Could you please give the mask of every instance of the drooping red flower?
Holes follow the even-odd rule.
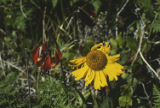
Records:
[[[55,57],[51,60],[55,61],[51,64],[51,66],[53,69],[59,62],[62,58],[62,54],[58,46],[56,46],[57,51],[54,51],[54,52]]]
[[[46,49],[47,43],[46,42],[41,45],[35,48],[32,53],[32,58],[34,63],[37,64],[42,58],[42,56]]]
[[[42,64],[41,68],[44,69],[48,70],[51,69],[51,58],[49,54],[48,54],[45,59],[44,63]]]
[[[46,48],[47,50],[47,44],[46,42],[44,43],[43,44],[39,46],[34,49],[32,54],[32,58],[35,64],[38,64],[36,65],[41,66],[41,69],[50,70],[50,69],[55,67],[59,62],[62,58],[62,54],[57,44],[56,46],[56,50],[54,52],[54,56],[52,59],[50,54],[51,53],[47,52]]]
[[[34,63],[37,64],[37,62],[41,59],[39,55],[39,51],[40,47],[37,47],[33,50],[32,57]]]
[[[59,63],[59,59],[60,60],[58,55],[56,51],[54,51],[54,58],[52,58],[52,61],[51,68],[53,68]]]

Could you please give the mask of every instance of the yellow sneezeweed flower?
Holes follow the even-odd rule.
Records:
[[[69,62],[76,64],[72,66],[78,69],[72,72],[72,76],[76,77],[75,78],[75,80],[80,80],[80,79],[85,77],[85,86],[88,86],[94,79],[94,88],[97,89],[101,89],[101,87],[109,86],[108,85],[107,81],[106,78],[107,75],[110,81],[117,80],[119,79],[116,77],[123,73],[122,68],[123,70],[123,66],[122,66],[116,62],[120,58],[120,54],[118,54],[114,56],[109,56],[110,51],[110,47],[106,42],[104,46],[103,43],[101,43],[99,44],[92,47],[90,52],[88,53],[86,57],[83,57],[72,60]]]

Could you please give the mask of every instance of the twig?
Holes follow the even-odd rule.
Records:
[[[147,41],[147,42],[155,45],[159,45],[160,43],[160,41],[152,42],[148,40]]]
[[[0,32],[4,35],[6,35],[6,32],[1,28],[0,27]]]
[[[148,101],[150,108],[152,108],[152,104],[149,98],[149,96],[147,92],[143,83],[141,83],[142,86],[145,94],[146,96],[146,98]]]
[[[135,62],[137,58],[140,51],[141,51],[142,43],[144,35],[144,29],[145,27],[144,22],[142,26],[141,24],[141,32],[140,37],[138,50],[137,51],[131,64],[132,67]]]
[[[124,9],[128,3],[129,1],[130,0],[126,0],[126,1],[120,10],[117,12],[116,17],[116,22],[118,22],[118,19],[120,14]],[[116,37],[118,34],[118,27],[116,26],[115,30],[116,28]]]
[[[143,56],[143,54],[141,52],[141,50],[139,53],[141,57],[144,62],[155,75],[160,81],[160,78],[156,71],[153,69],[145,59]]]
[[[15,64],[8,61],[5,61],[3,60],[4,63],[19,71],[23,73],[24,74],[26,74],[24,70],[19,67],[15,65],[13,65]]]
[[[46,11],[46,7],[45,7],[43,15],[42,24],[42,39],[43,43],[46,42],[46,32],[45,34],[46,30],[45,19]]]
[[[78,9],[85,13],[90,19],[94,21],[93,17],[84,9],[83,10],[83,6],[79,7],[78,8]],[[84,6],[85,6],[85,5],[84,4]]]
[[[0,68],[4,69],[4,64],[3,64],[1,56],[1,51],[0,54]]]
[[[154,41],[154,45],[156,45],[160,44],[160,41],[156,41],[155,43]]]
[[[30,1],[36,8],[41,9],[39,5],[34,2],[35,1],[31,0]]]
[[[20,0],[20,9],[22,13],[22,14],[26,19],[27,17],[23,10],[22,4],[22,0]]]
[[[118,11],[117,16],[121,15],[120,14],[124,9],[129,1],[130,0],[126,0],[126,1],[120,10]]]
[[[86,105],[86,100],[82,93],[83,92],[80,92],[75,86],[74,88],[75,90],[78,94],[82,100],[84,105],[85,103]]]
[[[63,27],[63,25],[59,26],[60,31],[61,30],[68,35],[71,40],[72,38],[72,37]]]
[[[2,60],[1,53],[0,51],[0,69],[4,70],[4,64]],[[6,73],[5,72],[1,73],[5,76],[6,76]]]
[[[160,58],[157,58],[151,61],[152,62],[157,61],[160,66]]]
[[[74,18],[72,15],[75,14],[81,11],[80,10],[83,11],[86,15],[89,16],[92,20],[95,20],[91,17],[91,15],[89,15],[90,14],[83,9],[86,5],[85,3],[83,6],[79,7],[66,18],[65,18],[64,23],[63,23],[59,27],[60,30],[62,30],[63,32],[66,33],[72,41],[72,36],[67,32],[67,30],[71,24]],[[67,22],[68,19],[69,19],[69,21],[66,27],[64,27],[64,24],[65,22]],[[71,17],[71,18],[70,18]],[[70,19],[69,18],[70,18]]]
[[[67,30],[71,24],[72,20],[73,20],[73,16],[72,16],[69,21],[66,27]]]
[[[49,32],[52,27],[51,21],[49,20],[47,20],[46,27],[46,32]]]
[[[144,35],[145,31],[144,33],[145,29],[144,31],[145,25],[143,21],[143,20],[141,20],[142,22],[141,27],[141,31],[139,43],[139,46],[134,58],[131,64],[132,67],[135,62],[138,56],[139,53],[140,55],[140,56],[143,61],[155,75],[160,81],[160,78],[156,71],[153,69],[145,59],[141,51],[142,43]]]
[[[23,69],[15,65],[14,64],[14,63],[7,61],[6,61],[1,58],[2,62],[7,65],[19,71],[20,72],[21,72],[25,75],[26,75],[25,70],[26,69]],[[30,77],[31,77],[34,82],[35,80],[34,76],[30,75]]]

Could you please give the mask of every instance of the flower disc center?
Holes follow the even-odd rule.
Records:
[[[102,51],[96,50],[97,51],[93,51],[89,52],[86,58],[86,62],[89,67],[94,70],[100,70],[104,68],[107,63],[107,59],[106,56]]]

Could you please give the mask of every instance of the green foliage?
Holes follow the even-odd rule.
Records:
[[[98,0],[92,0],[91,2],[93,5],[96,11],[98,11],[101,6],[101,4],[102,2]]]
[[[159,23],[160,17],[160,12],[158,12],[157,14],[156,12],[154,19],[152,23],[151,28],[154,34],[155,33],[156,33],[160,31],[160,21]]]
[[[153,10],[152,0],[137,0],[138,5],[143,9],[144,9],[144,11],[151,14],[151,13]]]
[[[157,71],[158,75],[160,53],[159,49],[160,15],[160,0],[129,0],[128,4],[125,0],[89,0],[38,0],[22,0],[18,1],[14,0],[0,0],[0,82],[0,107],[4,108],[21,107],[29,107],[30,104],[33,108],[53,108],[111,108],[124,107],[143,108],[149,108],[149,102],[156,107],[160,107],[160,99],[159,82],[157,78],[150,68],[144,62],[144,58],[153,69]],[[124,66],[124,71],[125,73],[120,76],[117,81],[108,82],[109,86],[99,90],[93,90],[93,83],[87,87],[84,87],[84,80],[75,81],[71,74],[73,70],[69,62],[71,59],[87,55],[92,46],[101,42],[108,42],[111,47],[111,55],[121,54],[120,55],[119,63]],[[34,48],[42,43],[42,37],[45,30],[46,37],[47,35],[48,47],[47,52],[51,53],[51,56],[54,57],[56,41],[63,55],[63,59],[55,68],[50,70],[51,71],[42,70],[33,64],[32,56],[32,52]],[[140,51],[143,56],[143,60],[139,52],[139,47],[140,47]],[[143,83],[146,91],[144,89],[140,84]],[[29,77],[27,77],[27,69],[29,73]],[[144,33],[142,40],[141,39],[143,31]],[[44,20],[45,25],[41,24]],[[29,86],[31,90],[29,95]],[[31,85],[27,85],[29,81]],[[140,46],[140,40],[142,42]],[[145,26],[143,30],[143,25]]]
[[[119,103],[121,107],[133,106],[132,105],[132,98],[127,96],[123,96],[119,97]]]
[[[58,0],[52,0],[52,4],[53,8],[55,8],[57,4]]]
[[[154,102],[154,104],[156,108],[159,108],[160,106],[160,91],[156,86],[155,84],[153,87],[153,92],[154,98],[153,96]]]
[[[132,106],[133,101],[132,103],[133,89],[130,87],[123,87],[122,90],[123,90],[120,97],[119,98],[119,103],[121,107],[125,107]]]
[[[45,107],[49,107],[62,108],[66,107],[67,108],[75,107],[74,104],[73,106],[71,101],[70,103],[70,100],[75,101],[79,102],[78,101],[78,99],[79,97],[75,91],[72,90],[74,89],[70,87],[66,88],[62,81],[49,77],[45,79],[45,81],[39,83],[39,85],[37,89],[38,91],[38,102],[41,104],[38,106]],[[80,103],[79,105],[77,102],[76,107],[80,107]]]
[[[160,25],[159,21],[156,20],[153,24],[153,32],[157,32],[155,33],[160,32]]]
[[[77,0],[70,0],[70,6],[75,6],[73,5],[79,1]]]
[[[24,106],[23,102],[22,102],[17,98],[20,98],[20,92],[19,94],[20,88],[16,86],[16,82],[15,82],[17,78],[17,73],[15,72],[10,72],[5,76],[7,77],[3,78],[4,72],[2,73],[0,73],[1,78],[0,85],[0,107],[20,107]]]

